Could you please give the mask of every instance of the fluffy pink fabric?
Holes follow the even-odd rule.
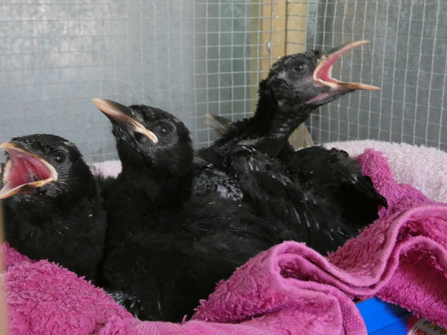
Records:
[[[116,177],[121,171],[121,162],[118,160],[110,160],[112,161],[101,162],[93,164],[91,167],[92,172],[97,174],[101,174],[105,176],[107,176]]]
[[[87,281],[78,277],[70,271],[56,264],[43,260],[38,262],[30,260],[5,244],[2,249],[6,255],[6,262],[7,270],[4,277],[10,318],[10,328],[11,334],[97,334],[112,317],[131,318],[130,314],[119,306],[101,289],[94,287]]]
[[[237,270],[230,279],[221,282],[207,300],[202,302],[192,320],[181,324],[158,322],[144,322],[134,319],[103,292],[63,268],[45,261],[33,262],[6,246],[7,270],[5,276],[12,334],[205,334],[237,335],[260,334],[366,334],[366,329],[360,314],[352,299],[376,296],[404,307],[443,326],[447,326],[447,287],[446,283],[447,263],[447,206],[431,201],[413,187],[397,183],[385,158],[378,152],[367,150],[358,157],[366,173],[371,176],[378,189],[388,200],[390,208],[381,210],[381,218],[336,252],[325,258],[300,243],[286,242],[259,254]]]

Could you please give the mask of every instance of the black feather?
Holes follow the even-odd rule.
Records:
[[[348,239],[357,235],[358,231],[378,218],[379,206],[386,206],[386,201],[375,189],[369,177],[363,175],[357,162],[341,151],[335,149],[329,150],[319,147],[302,149],[296,152],[288,142],[289,136],[316,108],[354,90],[352,84],[335,84],[335,88],[329,87],[315,80],[317,67],[333,53],[335,49],[327,53],[312,51],[283,57],[272,66],[267,77],[259,83],[259,97],[256,111],[252,117],[231,123],[223,133],[221,138],[214,142],[210,147],[201,149],[197,152],[196,169],[194,184],[205,184],[204,180],[208,181],[207,190],[220,189],[219,181],[214,179],[217,185],[212,185],[209,176],[213,174],[210,169],[224,173],[242,195],[242,202],[252,204],[263,218],[290,232],[294,232],[293,239],[305,242],[311,247],[322,253],[335,250]]]
[[[122,169],[105,201],[109,220],[109,225],[106,237],[106,255],[103,269],[105,286],[135,315],[142,319],[149,320],[181,321],[184,315],[191,315],[195,307],[213,291],[220,280],[228,278],[238,266],[242,265],[251,257],[277,243],[277,233],[273,225],[257,217],[247,205],[212,195],[191,196],[193,172],[193,151],[188,129],[178,119],[161,110],[142,105],[126,107],[112,102],[96,100],[97,107],[105,113],[113,108],[122,114],[108,115],[112,122]],[[145,128],[153,132],[144,136],[135,136],[136,132],[143,133]],[[159,132],[160,125],[169,128],[168,132]],[[149,139],[155,133],[157,140]]]
[[[34,260],[46,259],[57,263],[90,280],[96,280],[99,263],[103,255],[103,248],[106,223],[106,215],[97,186],[88,166],[83,160],[81,154],[73,143],[54,135],[39,134],[13,138],[9,143],[15,147],[6,149],[9,153],[4,176],[6,183],[2,190],[6,241],[15,249]],[[36,187],[29,183],[38,181],[48,172],[43,161],[54,167],[58,179]],[[17,186],[15,195],[6,190]]]

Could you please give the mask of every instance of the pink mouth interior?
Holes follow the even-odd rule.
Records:
[[[320,67],[315,77],[315,78],[320,79],[327,82],[339,82],[339,81],[331,77],[332,67],[337,60],[348,50],[341,50],[329,56],[327,60],[325,60],[324,64]]]
[[[51,173],[49,169],[40,160],[33,156],[27,154],[21,151],[9,150],[8,153],[11,161],[11,165],[8,172],[8,179],[9,187],[14,188],[26,184],[47,179],[51,177]]]

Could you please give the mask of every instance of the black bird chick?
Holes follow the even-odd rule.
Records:
[[[93,281],[97,278],[99,263],[103,255],[103,247],[106,224],[106,214],[93,175],[75,145],[63,138],[54,135],[36,134],[22,137],[15,137],[10,141],[0,145],[7,152],[8,158],[4,168],[3,187],[0,191],[0,198],[3,202],[5,230],[5,239],[15,249],[34,260],[46,259],[58,263],[79,275]]]
[[[229,172],[230,166],[236,153],[241,151],[241,146],[259,150],[270,157],[278,158],[284,163],[293,155],[294,149],[288,142],[288,138],[299,125],[317,108],[357,89],[372,90],[379,88],[362,84],[341,82],[331,77],[332,66],[341,56],[356,47],[369,42],[367,41],[357,41],[323,52],[317,50],[285,56],[272,65],[267,77],[259,83],[258,93],[259,97],[256,111],[252,117],[231,123],[218,116],[209,115],[210,122],[222,133],[222,137],[214,142],[210,147],[199,150],[195,158],[195,178],[193,186],[195,194],[207,194],[216,192],[229,199],[239,200],[244,196],[238,183]]]
[[[252,204],[263,218],[298,233],[294,238],[322,253],[335,250],[348,239],[357,235],[359,230],[378,218],[378,206],[386,206],[386,201],[375,189],[369,177],[362,175],[360,166],[344,152],[336,149],[328,150],[321,147],[306,148],[296,152],[288,142],[289,136],[316,108],[356,89],[378,89],[369,85],[339,82],[331,77],[332,66],[343,54],[368,41],[358,41],[325,52],[315,51],[283,57],[273,65],[266,79],[259,83],[259,98],[256,112],[253,117],[235,122],[221,129],[223,136],[209,147],[198,151],[194,187],[195,193],[206,194],[216,191],[228,198],[235,198],[235,188],[243,201]],[[232,184],[232,189],[224,186]]]
[[[273,157],[286,157],[294,150],[287,141],[294,130],[317,108],[355,90],[378,90],[378,87],[357,83],[341,82],[331,77],[332,67],[341,56],[356,47],[369,42],[364,40],[351,43],[323,52],[316,50],[285,56],[272,65],[267,77],[259,83],[257,108],[253,116],[230,124],[221,138],[215,141],[210,147],[199,150],[197,154],[203,166],[212,164],[215,169],[228,170],[229,156],[235,144],[245,144],[250,145]]]
[[[185,315],[191,315],[199,302],[213,292],[218,281],[227,278],[251,257],[277,243],[275,227],[269,223],[256,217],[246,205],[214,196],[191,196],[193,172],[193,150],[188,129],[177,118],[162,110],[142,105],[127,106],[101,99],[93,99],[94,105],[111,120],[120,159],[122,163],[122,171],[107,192],[105,203],[108,213],[108,230],[106,236],[106,255],[103,269],[106,288],[116,292],[112,295],[137,317],[146,320],[159,320],[180,322]]]

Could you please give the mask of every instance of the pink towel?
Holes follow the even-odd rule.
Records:
[[[388,200],[390,207],[381,211],[381,218],[364,230],[360,235],[326,258],[300,243],[285,242],[259,254],[237,270],[231,278],[218,284],[215,292],[202,302],[192,320],[179,324],[160,322],[145,322],[134,319],[103,292],[67,270],[46,261],[33,262],[5,246],[8,266],[5,276],[12,334],[182,334],[234,334],[238,335],[259,334],[366,334],[366,329],[360,314],[353,301],[354,297],[363,299],[375,296],[400,305],[442,326],[447,327],[447,287],[446,283],[447,257],[447,206],[431,201],[413,187],[396,183],[386,159],[378,152],[367,150],[359,158],[366,174],[370,175],[378,189]]]
[[[12,334],[98,334],[112,316],[123,318],[132,318],[130,314],[119,306],[101,289],[94,287],[87,281],[78,277],[70,271],[55,264],[44,260],[36,262],[30,260],[5,244],[2,249],[6,255],[6,262],[7,270],[4,280],[6,280],[7,300],[10,317],[10,330]]]

